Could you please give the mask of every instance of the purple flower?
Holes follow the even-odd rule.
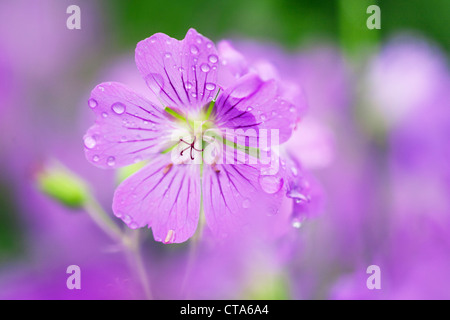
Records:
[[[201,207],[204,212],[207,224],[214,233],[224,235],[238,228],[251,211],[264,215],[277,213],[285,190],[283,177],[275,172],[260,174],[268,167],[263,164],[251,162],[250,151],[254,144],[239,145],[239,139],[256,138],[255,142],[260,143],[263,130],[276,130],[280,143],[285,142],[290,136],[295,125],[297,109],[282,98],[278,82],[272,79],[265,81],[255,73],[251,72],[224,85],[218,82],[218,76],[224,69],[227,60],[222,58],[210,40],[190,28],[184,40],[179,41],[160,33],[138,43],[136,50],[136,64],[143,78],[160,103],[154,103],[155,99],[141,96],[122,84],[110,82],[100,84],[93,90],[88,103],[96,115],[96,124],[90,128],[84,138],[87,159],[100,168],[117,168],[145,160],[152,160],[150,164],[123,182],[115,192],[113,203],[113,213],[133,229],[148,226],[152,228],[155,240],[170,243],[184,242],[193,235],[198,224]]]

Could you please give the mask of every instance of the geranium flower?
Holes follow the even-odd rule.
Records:
[[[96,115],[96,122],[83,137],[87,159],[100,168],[117,168],[145,160],[152,160],[149,164],[123,182],[116,190],[113,202],[113,213],[133,229],[148,226],[152,228],[155,240],[167,243],[178,243],[186,241],[193,235],[199,222],[199,215],[203,207],[207,225],[214,233],[225,235],[241,226],[244,217],[255,217],[249,211],[264,215],[276,213],[286,191],[282,174],[272,170],[272,165],[277,168],[279,159],[270,152],[271,164],[259,162],[264,151],[270,151],[270,146],[259,148],[264,130],[276,132],[280,144],[288,139],[297,119],[297,108],[282,98],[277,80],[264,81],[255,73],[250,72],[221,87],[217,77],[227,64],[227,60],[220,57],[212,41],[190,28],[184,40],[179,41],[159,32],[137,44],[135,57],[138,69],[154,96],[143,97],[120,83],[111,82],[99,84],[93,91],[88,103]],[[276,139],[271,139],[272,145],[277,143]]]

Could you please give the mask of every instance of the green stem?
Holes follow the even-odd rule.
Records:
[[[141,283],[145,296],[147,300],[152,300],[153,296],[149,284],[149,278],[145,267],[140,248],[140,234],[139,230],[129,230],[132,231],[131,238],[131,244],[129,248],[129,253],[131,257],[133,262],[133,266],[136,270],[139,281]]]
[[[89,196],[84,204],[84,209],[95,223],[109,236],[115,241],[121,242],[126,244],[127,240],[125,235],[117,225],[113,221],[109,216],[103,209],[96,199],[91,196]]]
[[[149,279],[146,272],[140,250],[139,232],[133,230],[129,230],[128,233],[123,232],[103,209],[96,199],[90,195],[84,204],[84,208],[93,221],[114,241],[121,243],[126,251],[130,261],[131,267],[136,270],[140,282],[147,299],[152,299],[152,295],[149,284]]]

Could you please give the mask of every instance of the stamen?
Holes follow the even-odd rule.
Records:
[[[182,142],[190,146],[184,149],[180,152],[180,154],[182,157],[185,150],[190,149],[190,156],[191,160],[194,160],[193,151],[194,150],[199,152],[203,152],[204,151],[203,147],[202,149],[198,149],[195,147],[196,137],[195,135],[192,143],[187,142],[181,138],[180,137],[180,142]]]

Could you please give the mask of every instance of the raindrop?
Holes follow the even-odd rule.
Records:
[[[98,105],[97,101],[94,99],[89,99],[88,102],[89,107],[93,109],[94,108]]]
[[[172,54],[168,52],[166,53],[165,54],[166,59],[167,58],[171,58]]]
[[[96,146],[96,142],[95,138],[91,136],[87,136],[84,140],[84,144],[86,148],[91,149],[95,147]]]
[[[129,227],[129,228],[133,229],[133,230],[138,228],[138,224],[136,222],[132,222],[128,225]]]
[[[112,109],[115,113],[120,115],[124,113],[126,109],[126,107],[123,103],[117,102],[115,103],[111,106]]]
[[[266,193],[273,194],[279,191],[281,188],[283,184],[283,179],[277,176],[273,175],[261,175],[259,178],[259,182],[261,187]]]
[[[219,58],[215,55],[210,55],[208,58],[209,62],[213,63],[217,63],[218,59]]]
[[[115,164],[115,157],[111,156],[109,157],[108,157],[107,161],[107,165],[110,166],[114,166]]]
[[[185,88],[189,90],[190,89],[191,89],[193,85],[191,84],[193,83],[187,82],[186,81]]]
[[[190,51],[191,53],[196,55],[196,53],[197,55],[199,51],[198,48],[194,45],[193,45],[190,47]]]
[[[200,68],[201,68],[201,71],[205,72],[205,73],[210,71],[210,66],[207,64],[202,64]]]
[[[298,219],[296,218],[292,220],[292,226],[297,229],[299,229],[302,225],[301,221]]]
[[[206,89],[210,91],[214,90],[216,87],[216,85],[212,83],[206,83]]]
[[[242,204],[243,208],[247,209],[248,208],[250,207],[250,201],[249,199],[245,199]]]
[[[92,159],[94,162],[98,162],[99,160],[99,156],[98,155],[94,155]]]
[[[128,224],[132,221],[131,217],[128,215],[124,215],[123,218],[122,218],[125,223]]]
[[[306,202],[310,201],[309,200],[309,198],[295,189],[291,189],[293,190],[289,190],[286,195],[290,198],[292,198],[298,204]]]
[[[105,112],[103,112],[102,115],[103,118],[105,118],[109,115]]]

